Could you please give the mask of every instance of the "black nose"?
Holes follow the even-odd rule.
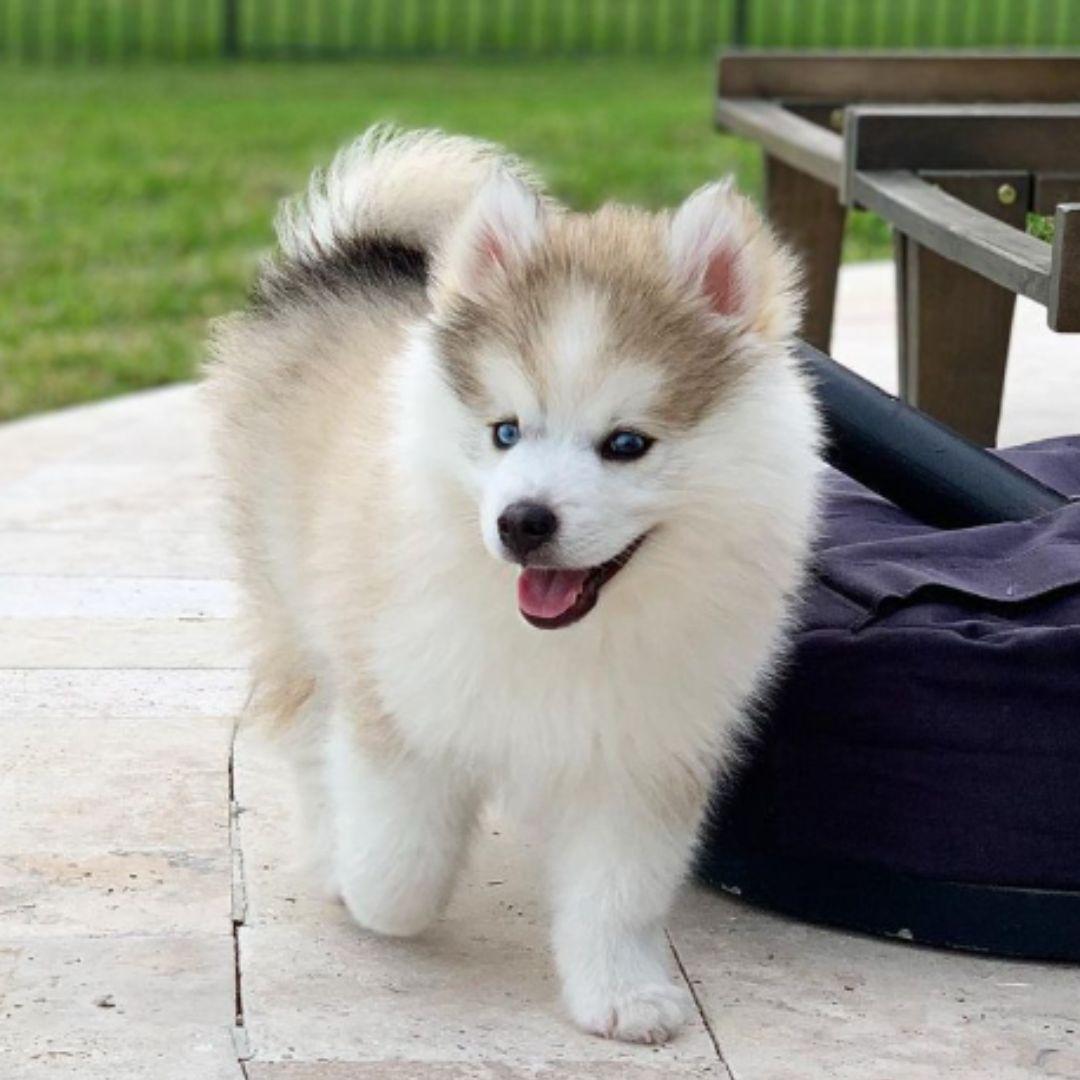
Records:
[[[509,552],[521,559],[550,540],[556,533],[559,520],[550,508],[536,502],[520,501],[508,506],[499,517],[497,522],[500,539]]]

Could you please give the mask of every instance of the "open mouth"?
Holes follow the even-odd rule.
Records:
[[[644,533],[616,556],[604,563],[591,568],[571,569],[536,567],[524,567],[518,579],[518,601],[521,614],[533,626],[544,629],[558,629],[575,623],[589,613],[596,604],[602,587],[625,566],[646,537]]]

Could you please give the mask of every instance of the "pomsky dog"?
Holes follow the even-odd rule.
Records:
[[[385,935],[416,935],[444,908],[485,802],[539,827],[550,877],[554,952],[568,1011],[584,1030],[619,1039],[661,1043],[681,1026],[692,1002],[671,978],[662,925],[689,865],[712,787],[736,758],[750,703],[776,665],[809,555],[819,475],[819,423],[809,384],[789,352],[800,309],[794,261],[729,181],[702,187],[673,212],[654,214],[608,204],[589,216],[570,212],[545,195],[529,169],[497,148],[468,138],[379,127],[360,137],[278,215],[279,250],[261,269],[248,309],[216,325],[207,385],[229,489],[254,652],[254,708],[277,733],[295,766],[312,861],[360,925]]]

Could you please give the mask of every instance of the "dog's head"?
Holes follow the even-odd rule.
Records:
[[[444,447],[476,498],[483,541],[492,557],[521,565],[517,597],[522,615],[536,627],[557,628],[576,622],[592,609],[606,583],[654,543],[653,536],[677,525],[690,529],[711,493],[717,426],[748,370],[767,354],[785,351],[797,317],[791,258],[776,243],[748,201],[725,182],[703,187],[670,216],[606,207],[590,217],[561,213],[512,176],[496,175],[481,192],[435,269],[429,349],[458,445]]]

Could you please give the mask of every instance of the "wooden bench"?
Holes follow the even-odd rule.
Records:
[[[1047,307],[1049,326],[1060,332],[1080,332],[1080,104],[1080,57],[1057,54],[796,54],[777,52],[734,52],[721,55],[716,120],[721,127],[759,142],[765,152],[767,209],[780,234],[801,254],[806,268],[809,304],[803,332],[810,344],[828,350],[845,218],[849,207],[875,211],[894,227],[899,306],[899,372],[903,397],[984,446],[995,443],[1015,297],[1022,293]],[[1052,245],[1025,232],[1028,211],[1055,216]]]

